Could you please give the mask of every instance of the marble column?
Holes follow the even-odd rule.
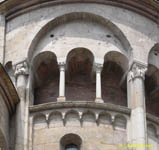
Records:
[[[60,75],[59,84],[59,97],[57,99],[58,102],[64,102],[66,98],[65,97],[65,63],[63,62],[59,62]]]
[[[131,130],[131,144],[138,145],[146,145],[147,143],[146,119],[145,100],[145,91],[144,85],[145,73],[147,69],[147,66],[144,64],[138,62],[134,62],[131,67],[130,71],[128,74],[127,82],[128,86],[128,107],[131,108],[131,126],[130,124]],[[144,147],[136,147],[136,150],[146,150],[147,148],[143,146]]]
[[[5,32],[6,28],[5,30],[6,27],[5,26],[6,22],[5,24],[6,20],[5,22],[5,16],[2,14],[0,14],[0,63],[2,63],[3,65],[4,61],[4,55],[5,41]]]
[[[96,74],[96,97],[95,102],[99,103],[103,103],[102,96],[101,82],[101,73],[103,65],[101,64],[95,64]]]
[[[15,70],[16,84],[17,91],[19,96],[20,100],[19,104],[17,105],[16,112],[16,135],[15,146],[15,150],[24,150],[25,146],[26,146],[25,139],[25,121],[26,115],[25,117],[26,103],[25,99],[26,97],[26,89],[28,73],[28,67],[26,61],[23,61],[15,66]]]

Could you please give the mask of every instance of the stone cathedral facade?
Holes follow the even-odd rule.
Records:
[[[159,0],[1,0],[0,3],[0,150],[159,150]],[[136,145],[136,147],[130,147]]]

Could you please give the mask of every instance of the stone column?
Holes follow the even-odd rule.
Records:
[[[103,65],[101,64],[95,64],[96,72],[96,97],[95,102],[102,103],[103,103],[102,96],[101,82],[101,73]]]
[[[62,102],[65,101],[65,63],[63,62],[59,62],[60,75],[59,84],[59,97],[57,99],[58,102]]]
[[[3,65],[4,61],[4,55],[5,41],[5,16],[2,14],[0,14],[0,63],[2,63]]]
[[[26,102],[25,103],[26,93],[26,88],[27,82],[28,70],[27,63],[24,61],[20,63],[15,66],[16,85],[18,94],[19,95],[20,101],[18,105],[17,104],[16,113],[16,137],[15,150],[24,150],[25,144],[25,140],[24,136],[25,137],[24,133],[25,127],[25,110],[26,110],[25,106]]]
[[[138,145],[146,145],[147,143],[146,119],[145,102],[145,91],[144,85],[145,73],[147,69],[147,66],[143,64],[138,62],[134,62],[128,74],[127,82],[128,86],[128,108],[129,106],[132,110],[131,111],[131,144]],[[148,148],[144,147],[136,147],[136,150],[145,150]]]

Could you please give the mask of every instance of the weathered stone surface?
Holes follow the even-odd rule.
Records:
[[[64,150],[65,144],[76,144],[81,147],[81,150],[118,150],[120,144],[153,144],[153,150],[157,150],[159,130],[159,113],[158,109],[159,89],[159,27],[157,19],[158,17],[158,2],[142,1],[140,2],[127,0],[117,1],[90,0],[89,2],[85,1],[73,1],[67,0],[57,1],[25,1],[9,0],[0,5],[0,48],[0,62],[5,62],[8,73],[14,80],[14,84],[19,95],[20,101],[16,109],[16,116],[11,114],[15,108],[15,95],[9,96],[10,100],[6,103],[3,92],[0,92],[0,149],[4,146],[4,142],[10,149],[4,150]],[[75,139],[71,138],[61,143],[61,139],[70,134],[75,134]],[[146,110],[152,114],[148,115],[146,121]],[[76,136],[81,138],[80,143]]]

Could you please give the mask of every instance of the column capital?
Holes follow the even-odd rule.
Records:
[[[29,74],[28,71],[28,65],[26,61],[26,60],[23,61],[18,63],[14,66],[15,70],[15,74],[14,72],[15,77],[19,76],[20,75],[28,75]]]
[[[60,71],[64,71],[65,69],[65,67],[66,63],[64,62],[58,62],[58,63],[60,70]]]
[[[102,71],[103,65],[104,64],[96,63],[95,62],[94,66],[97,73],[100,73]]]
[[[130,80],[134,80],[136,78],[142,78],[144,81],[145,77],[145,74],[147,70],[147,65],[140,62],[134,61],[132,64],[132,65],[128,74],[128,79]]]

